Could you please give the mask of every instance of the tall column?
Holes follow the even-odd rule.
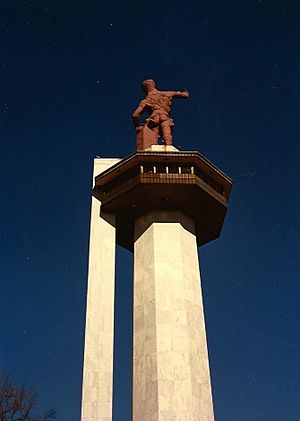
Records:
[[[86,316],[85,339],[81,415],[81,421],[112,421],[112,394],[113,372],[114,304],[115,266],[115,236],[114,215],[109,215],[104,219],[100,217],[101,202],[93,197],[92,199],[90,233],[89,260]],[[94,177],[119,161],[119,159],[94,159]]]
[[[135,223],[134,272],[133,385],[133,421],[214,421],[207,349],[196,240],[193,221],[178,211],[155,211],[141,217]]]

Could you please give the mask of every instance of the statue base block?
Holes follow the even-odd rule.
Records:
[[[148,148],[144,150],[146,151],[153,152],[179,152],[179,150],[175,147],[171,145],[152,145]]]

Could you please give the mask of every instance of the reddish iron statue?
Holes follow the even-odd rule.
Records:
[[[149,79],[142,82],[142,87],[146,94],[146,98],[142,100],[133,114],[133,120],[137,134],[137,150],[144,150],[148,148],[152,145],[157,145],[160,138],[162,139],[165,145],[172,145],[172,130],[174,123],[169,114],[173,97],[187,98],[190,94],[186,91],[182,92],[178,91],[160,91],[156,89],[155,81]],[[149,117],[145,119],[145,123],[141,123],[141,117],[144,112],[148,113]]]

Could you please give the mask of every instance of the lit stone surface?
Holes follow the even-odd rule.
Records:
[[[156,152],[178,152],[179,150],[173,146],[171,145],[153,145],[149,148],[145,149],[145,151]]]
[[[133,421],[214,421],[205,328],[200,283],[200,277],[196,242],[193,223],[190,219],[178,212],[150,212],[135,222],[134,271],[134,319],[133,392]]]
[[[113,361],[114,297],[115,269],[115,238],[114,217],[110,216],[110,223],[100,217],[100,202],[92,197],[90,234],[88,282],[86,318],[82,395],[81,416],[81,421],[112,421],[112,395]],[[94,159],[94,177],[119,161],[119,159]]]

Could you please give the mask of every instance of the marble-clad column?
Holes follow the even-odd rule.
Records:
[[[197,248],[193,221],[178,211],[156,211],[139,218],[135,223],[134,266],[133,386],[133,421],[214,421],[208,356],[201,291]]]
[[[113,397],[112,393],[113,373],[113,348],[114,326],[114,297],[115,275],[115,235],[114,216],[110,215],[104,220],[100,215],[101,202],[92,196],[89,257],[85,337],[81,415],[81,421],[112,421],[112,405]],[[94,159],[94,177],[119,161],[119,159]]]

